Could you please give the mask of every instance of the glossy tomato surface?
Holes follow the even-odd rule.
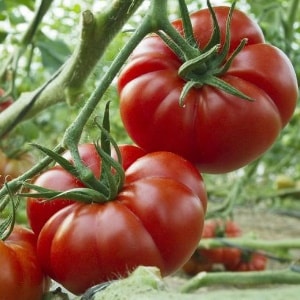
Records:
[[[243,39],[247,38],[247,44],[233,60],[229,69],[218,77],[255,101],[247,101],[209,85],[190,89],[184,100],[184,106],[179,106],[179,98],[187,80],[179,76],[178,72],[183,63],[158,36],[152,35],[146,38],[137,46],[128,63],[121,73],[118,80],[118,88],[120,96],[120,112],[125,128],[134,142],[149,152],[161,150],[174,152],[188,159],[198,166],[201,172],[214,173],[224,173],[243,167],[259,157],[269,149],[291,117],[295,108],[298,94],[298,88],[295,71],[288,58],[281,50],[265,42],[261,29],[245,13],[234,9],[230,29],[230,49],[228,57]],[[206,46],[213,31],[211,16],[207,8],[191,14],[194,35],[201,50]],[[223,47],[225,34],[226,22],[229,11],[229,7],[214,7],[221,33],[221,46]],[[172,25],[183,35],[182,21],[177,19]]]
[[[29,224],[34,232],[38,234],[47,220],[55,213],[61,209],[75,202],[74,201],[66,198],[61,198],[49,201],[43,198],[28,197],[26,207]],[[46,171],[36,178],[34,184],[44,188],[59,191],[64,191],[75,188],[80,188],[85,187],[84,184],[60,166],[56,164],[55,166]],[[93,143],[85,143],[78,146],[80,156],[85,165],[88,166],[96,178],[100,179],[101,167],[101,159]],[[144,150],[134,145],[124,144],[119,147],[121,153],[123,169],[127,169],[130,164],[138,158],[145,154]],[[63,157],[73,163],[73,159],[70,152],[68,151],[63,154]],[[113,151],[111,156],[117,159],[115,152]]]
[[[77,203],[70,205],[53,215],[46,223],[39,234],[37,250],[41,262],[46,273],[73,293],[80,294],[90,287],[101,282],[125,276],[136,267],[140,265],[155,266],[159,267],[163,275],[167,275],[177,270],[188,260],[197,246],[201,236],[204,220],[204,203],[206,195],[204,188],[202,177],[197,170],[191,163],[179,156],[168,152],[157,152],[148,154],[136,160],[125,172],[125,184],[115,199],[104,203],[97,203],[89,204]],[[178,177],[179,169],[182,174]],[[169,164],[173,166],[168,169]]]
[[[32,231],[23,227],[15,226],[14,230],[8,238],[4,241],[0,241],[0,263],[1,267],[0,278],[0,298],[4,300],[15,300],[19,299],[30,300],[41,300],[44,292],[48,291],[49,285],[49,280],[43,272],[37,258],[36,251],[36,237]]]

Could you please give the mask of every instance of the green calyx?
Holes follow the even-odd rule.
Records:
[[[209,85],[245,100],[250,101],[254,100],[224,81],[220,77],[227,72],[233,60],[239,52],[243,49],[247,42],[246,38],[242,40],[237,48],[229,55],[230,43],[230,27],[232,16],[235,6],[235,1],[232,5],[229,12],[226,24],[226,32],[224,45],[221,48],[221,37],[220,28],[214,11],[209,1],[207,3],[209,9],[212,17],[214,29],[210,40],[204,49],[200,50],[196,44],[189,15],[188,14],[184,1],[179,0],[181,11],[185,36],[185,42],[189,44],[193,49],[193,51],[189,51],[190,48],[186,47],[187,51],[184,50],[178,51],[178,46],[174,51],[181,54],[180,57],[184,62],[179,69],[178,75],[186,81],[179,100],[181,106],[184,106],[184,102],[190,90],[196,88],[200,88],[205,85]],[[172,43],[170,42],[168,44],[172,49]]]
[[[95,122],[101,131],[101,138],[94,144],[101,160],[101,175],[99,179],[95,177],[92,171],[84,165],[82,161],[73,156],[74,164],[55,152],[40,145],[34,144],[32,145],[50,157],[63,168],[83,183],[85,187],[72,189],[64,191],[57,191],[48,189],[32,184],[25,182],[23,184],[26,188],[36,191],[32,193],[20,193],[19,196],[23,196],[37,198],[43,198],[47,200],[52,200],[61,198],[71,200],[87,203],[104,203],[111,200],[114,200],[123,186],[124,185],[125,175],[122,165],[122,159],[120,151],[117,144],[110,135],[109,130],[109,103],[105,107],[105,112],[102,124],[98,123],[96,119]],[[111,157],[111,145],[112,145],[117,155],[117,160]]]

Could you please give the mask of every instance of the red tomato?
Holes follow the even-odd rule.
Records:
[[[6,109],[13,103],[13,99],[10,97],[8,98],[4,101],[0,102],[0,113]],[[3,96],[5,92],[4,90],[0,88],[0,97],[2,97]]]
[[[209,272],[213,270],[213,266],[214,264],[212,262],[208,261],[202,256],[200,255],[199,251],[195,251],[189,260],[182,266],[182,270],[188,275],[193,276],[200,272]]]
[[[206,264],[210,263],[212,265],[216,264],[227,265],[236,265],[238,264],[240,260],[241,250],[237,248],[233,247],[218,247],[220,248],[206,249],[198,249],[198,256],[202,259],[200,260]]]
[[[125,173],[126,181],[122,189],[113,201],[89,204],[75,203],[59,211],[49,219],[42,229],[39,235],[37,249],[40,260],[46,273],[74,294],[81,294],[88,288],[101,282],[125,276],[136,267],[140,265],[155,266],[159,267],[163,275],[167,275],[175,271],[187,261],[197,246],[201,236],[204,220],[204,211],[201,200],[198,195],[206,192],[196,192],[195,183],[203,188],[202,179],[200,175],[191,163],[172,153],[161,152],[148,154],[135,161]],[[173,165],[170,170],[180,170],[183,174],[178,178],[178,172],[163,171],[164,167],[168,169],[168,164]],[[158,163],[164,160],[166,162],[163,167]]]
[[[227,247],[223,247],[213,248],[210,249],[198,248],[195,252],[191,258],[183,267],[183,271],[190,275],[194,275],[202,271],[211,271],[215,264],[227,265],[228,267],[235,266],[240,262],[241,250],[235,247]],[[241,230],[239,226],[235,222],[231,220],[212,219],[205,221],[202,236],[202,238],[227,237],[237,237],[241,235]]]
[[[5,181],[9,181],[21,175],[31,168],[34,165],[35,161],[34,157],[29,153],[24,153],[16,157],[11,157],[13,158],[7,157],[0,149],[0,187]]]
[[[214,219],[210,219],[205,221],[202,237],[203,238],[224,237],[236,237],[241,235],[241,230],[237,223],[231,220]]]
[[[122,163],[124,170],[127,170],[130,165],[139,158],[145,155],[146,153],[143,149],[135,145],[125,144],[121,144],[123,145],[119,145],[119,149],[121,154],[122,159]],[[114,149],[112,149],[112,157],[116,159],[117,161],[117,155]]]
[[[1,299],[10,300],[22,299],[27,300],[41,300],[43,293],[47,291],[49,287],[49,281],[42,271],[36,255],[36,238],[32,231],[19,226],[15,226],[14,230],[8,238],[4,241],[0,241],[0,263],[1,267],[0,278],[0,291]]]
[[[241,229],[236,223],[231,220],[212,219],[205,222],[203,231],[202,238],[227,237],[236,237],[241,236]],[[239,262],[241,250],[234,247],[218,247],[220,248],[204,249],[198,249],[199,255],[202,257],[203,261],[209,262],[213,264],[235,264]]]
[[[296,75],[288,58],[282,51],[264,42],[264,38],[261,29],[241,11],[234,9],[230,30],[230,55],[243,38],[248,38],[248,43],[233,60],[232,64],[225,74],[218,77],[256,101],[247,101],[206,84],[201,87],[191,89],[184,99],[184,107],[179,106],[179,98],[183,88],[188,80],[180,77],[177,72],[183,63],[158,36],[152,35],[144,39],[134,51],[128,64],[121,73],[118,80],[118,89],[120,96],[120,113],[126,130],[135,143],[149,152],[161,150],[174,152],[188,159],[199,167],[202,172],[215,173],[223,173],[242,167],[256,159],[269,149],[291,117],[295,108],[298,92]],[[206,46],[213,30],[210,13],[207,8],[191,14],[194,35],[201,50]],[[226,21],[229,11],[229,7],[214,7],[222,38],[221,46],[224,44]],[[178,32],[182,33],[182,21],[178,20],[173,23]]]
[[[190,166],[184,158],[180,158],[175,154],[168,152],[156,152],[143,156],[143,159],[136,161],[133,165],[129,167],[126,173],[126,182],[131,182],[145,177],[149,177],[153,175],[157,176],[168,177],[175,177],[179,181],[191,188],[194,193],[200,198],[204,210],[206,213],[207,205],[207,195],[203,179],[201,175],[196,168],[191,168]],[[150,169],[148,165],[149,164],[153,165]]]
[[[13,102],[10,98],[9,100],[4,101],[0,103],[0,113],[9,107]]]
[[[91,169],[95,177],[100,178],[101,168],[101,160],[97,151],[94,144],[92,143],[84,143],[86,144],[82,144],[78,145],[78,150],[82,161],[85,165]],[[73,163],[73,160],[70,151],[66,151],[63,155],[63,157]]]
[[[74,201],[63,198],[48,201],[43,198],[35,198],[29,197],[26,204],[26,208],[28,220],[30,226],[35,233],[38,234],[47,220],[54,214],[58,211],[67,206],[75,202]],[[41,174],[34,182],[34,184],[44,188],[60,191],[64,191],[69,189],[83,187],[83,184],[77,179],[65,170],[57,166],[56,166]]]
[[[225,266],[226,270],[235,271],[261,271],[266,269],[267,263],[267,258],[264,254],[254,252],[254,253],[247,254],[249,253],[243,253],[241,254],[239,262],[236,264],[225,264]]]
[[[38,234],[45,223],[52,215],[61,209],[75,202],[64,198],[48,201],[43,201],[46,199],[40,198],[35,198],[29,197],[27,200],[27,214],[29,223],[33,231]],[[84,187],[84,184],[77,179],[65,170],[60,165],[55,165],[54,167],[44,172],[35,180],[34,184],[45,188],[59,191],[63,191],[74,188]],[[78,146],[80,156],[85,165],[89,167],[97,178],[100,178],[101,168],[101,159],[93,144],[86,143]],[[121,145],[120,148],[121,155],[123,159],[123,166],[125,170],[135,159],[137,159],[146,153],[139,147],[132,145]],[[71,162],[73,161],[70,152],[68,151],[62,156]]]

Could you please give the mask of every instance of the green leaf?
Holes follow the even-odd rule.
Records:
[[[70,50],[63,40],[52,40],[43,35],[42,39],[40,39],[36,42],[36,46],[37,46],[41,53],[42,62],[45,68],[46,68],[52,73],[58,69],[65,61],[66,59],[70,54]]]

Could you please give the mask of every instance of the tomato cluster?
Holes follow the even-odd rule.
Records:
[[[234,246],[226,246],[207,249],[199,247],[193,254],[189,261],[182,267],[183,271],[189,275],[194,275],[203,271],[213,271],[216,266],[222,267],[228,271],[241,271],[264,270],[267,264],[267,258],[264,254],[243,250]],[[230,220],[213,219],[205,221],[202,238],[216,238],[225,237],[232,238],[241,236],[242,232],[238,224]]]
[[[21,234],[25,240],[21,242],[16,238],[15,232],[0,246],[7,255],[2,273],[1,282],[15,282],[21,289],[7,292],[15,296],[7,299],[20,299],[19,292],[23,292],[22,299],[39,299],[46,286],[43,272],[75,294],[81,294],[90,287],[101,282],[125,276],[139,265],[158,266],[164,276],[182,268],[190,274],[211,270],[215,264],[221,264],[228,270],[265,269],[267,258],[257,253],[245,255],[240,249],[226,246],[214,249],[197,249],[201,237],[210,238],[218,236],[235,237],[242,233],[233,222],[216,221],[203,224],[207,207],[207,196],[201,172],[222,173],[235,170],[250,163],[268,150],[291,117],[295,108],[298,91],[296,76],[290,61],[280,50],[266,43],[262,32],[258,25],[242,12],[225,7],[214,7],[214,19],[211,10],[203,9],[192,14],[191,21],[195,42],[194,53],[203,58],[203,52],[208,51],[211,55],[196,66],[197,57],[179,56],[156,34],[147,37],[138,45],[118,79],[118,89],[120,96],[120,111],[124,126],[132,140],[138,145],[119,145],[120,157],[114,152],[110,155],[121,164],[124,180],[112,163],[107,170],[107,156],[101,155],[93,143],[78,145],[80,159],[88,167],[93,178],[104,191],[97,191],[85,181],[78,178],[69,170],[57,164],[47,170],[35,179],[34,184],[44,190],[61,192],[60,197],[48,200],[46,195],[31,195],[27,201],[27,212],[29,223],[38,240],[28,243],[34,233]],[[78,202],[69,191],[77,191],[79,195],[93,191],[94,199],[89,203]],[[177,19],[172,24],[179,37],[184,35],[183,21]],[[0,174],[8,174],[6,158],[0,151]],[[219,48],[211,46],[211,36],[218,28],[220,32]],[[8,261],[19,266],[20,272],[13,275],[11,266],[5,265]],[[13,250],[15,257],[8,250],[16,241],[22,244]],[[73,159],[69,151],[62,155],[72,165]],[[118,193],[110,193],[111,189],[118,182]],[[0,289],[1,296],[6,295],[2,283]],[[5,103],[0,105],[0,111],[6,108]],[[232,13],[229,27],[228,16]],[[10,175],[15,176],[10,168]],[[100,197],[101,192],[107,197]]]

